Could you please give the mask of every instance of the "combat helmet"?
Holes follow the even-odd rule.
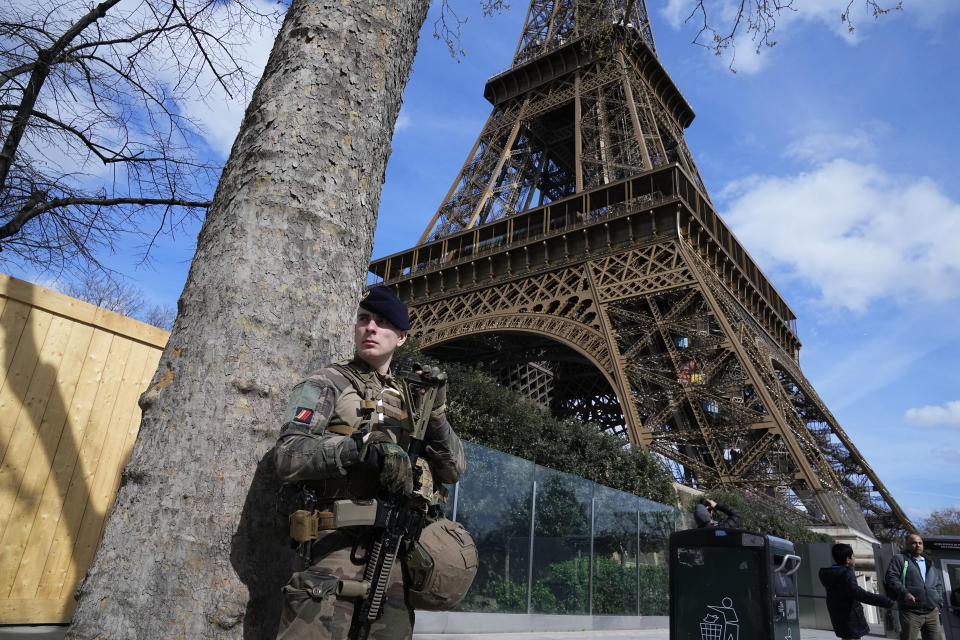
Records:
[[[408,601],[413,608],[430,611],[447,611],[456,606],[464,596],[472,583],[478,569],[478,557],[475,544],[471,536],[461,524],[444,518],[432,523],[423,530],[419,539],[413,546],[407,555],[405,564],[408,578]]]

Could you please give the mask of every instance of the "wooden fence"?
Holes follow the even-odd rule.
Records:
[[[136,401],[152,379],[169,332],[0,273],[0,624],[49,624],[69,621],[75,606],[73,591],[91,562],[119,484],[120,473],[136,440],[141,414]]]

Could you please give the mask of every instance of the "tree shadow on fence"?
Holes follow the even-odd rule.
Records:
[[[61,380],[61,368],[69,363],[73,326],[68,332],[55,314],[40,332],[37,314],[51,312],[35,306],[32,287],[24,287],[29,294],[20,299],[7,297],[0,323],[7,352],[3,367],[2,394],[18,406],[20,411],[3,410],[0,447],[0,522],[5,521],[0,536],[0,599],[23,600],[60,600],[71,595],[74,585],[64,583],[70,575],[76,545],[83,522],[102,522],[103,512],[89,512],[93,473],[88,473],[80,459],[82,442],[75,439],[75,432],[86,436],[86,429],[71,428],[73,397],[64,397],[64,387],[76,389],[80,381]],[[29,622],[42,623],[63,622],[59,607],[51,606],[50,611]],[[58,331],[66,334],[62,348],[56,344]],[[94,334],[92,330],[83,351],[85,355]],[[45,347],[52,351],[44,362]],[[21,326],[19,317],[27,317]],[[54,364],[59,349],[61,356]]]

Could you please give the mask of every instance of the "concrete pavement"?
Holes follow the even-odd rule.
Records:
[[[562,631],[506,632],[484,632],[482,628],[470,633],[414,633],[413,640],[669,640],[669,631],[666,627],[634,630],[596,630]],[[66,626],[0,626],[0,640],[63,640]],[[832,632],[813,629],[801,629],[801,640],[837,640]],[[866,638],[879,638],[883,636],[867,636]]]
[[[414,640],[669,640],[669,630],[665,628],[655,629],[623,630],[615,630],[552,631],[512,633],[485,633],[480,630],[474,633],[436,634],[432,633],[414,633]],[[800,640],[838,640],[832,631],[828,631],[813,629],[801,629]],[[865,640],[871,638],[879,638],[883,636],[866,636]]]

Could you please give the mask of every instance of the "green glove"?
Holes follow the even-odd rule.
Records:
[[[414,371],[429,383],[438,385],[439,386],[445,385],[447,380],[447,374],[438,367],[429,365],[424,365],[414,364]]]
[[[387,492],[394,493],[402,491],[406,495],[410,495],[413,490],[413,476],[410,460],[403,448],[393,442],[389,435],[383,432],[376,431],[369,434],[360,453],[360,458],[364,467],[372,471],[376,470],[379,487]]]

